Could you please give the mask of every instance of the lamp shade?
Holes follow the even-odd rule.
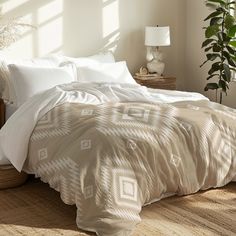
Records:
[[[170,33],[169,26],[165,26],[167,27],[146,27],[145,30],[145,45],[148,46],[169,46],[170,44]]]

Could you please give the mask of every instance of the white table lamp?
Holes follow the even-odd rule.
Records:
[[[164,71],[165,65],[162,61],[162,54],[159,50],[160,45],[161,46],[169,46],[170,44],[170,31],[168,26],[166,27],[146,27],[145,32],[145,44],[147,47],[147,53],[146,58],[148,62],[147,65],[148,71],[151,73],[155,73],[160,76],[162,76]]]

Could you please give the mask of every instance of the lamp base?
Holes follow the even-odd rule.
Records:
[[[164,71],[165,65],[163,62],[155,59],[153,59],[153,60],[147,63],[147,67],[149,72],[152,73],[156,73],[160,76],[162,76]]]

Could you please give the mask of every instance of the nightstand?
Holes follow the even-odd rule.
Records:
[[[28,176],[27,174],[23,172],[20,173],[10,164],[6,165],[0,165],[0,189],[4,189],[9,188],[16,187],[26,182]],[[0,128],[4,125],[5,121],[5,105],[3,99],[0,99]]]
[[[166,76],[162,77],[152,76],[148,74],[148,75],[144,76],[146,75],[139,76],[135,75],[134,78],[138,84],[145,86],[149,88],[160,89],[172,90],[176,90],[176,78],[174,77],[168,77]]]

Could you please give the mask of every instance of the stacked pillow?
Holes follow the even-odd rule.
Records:
[[[82,82],[86,82],[113,83],[118,83],[122,84],[127,83],[132,84],[136,84],[135,80],[133,78],[129,72],[125,61],[120,61],[122,62],[110,63],[96,64],[85,66],[81,66],[77,67],[77,73],[78,81]]]
[[[109,52],[83,58],[75,58],[63,56],[52,56],[45,58],[41,58],[14,62],[0,61],[0,85],[5,83],[3,97],[7,101],[12,103],[18,107],[22,105],[25,101],[34,95],[58,85],[77,81],[85,83],[97,82],[102,83],[129,83],[133,84],[137,83],[133,79],[127,67],[126,62],[115,62],[114,56]]]
[[[44,91],[58,85],[63,84],[69,83],[77,80],[76,79],[73,68],[73,64],[69,64],[63,67],[36,67],[20,65],[12,64],[7,67],[10,72],[10,83],[13,87],[14,93],[14,98],[13,103],[18,107],[20,106],[31,97],[36,94]]]
[[[128,69],[125,61],[115,62],[114,56],[109,52],[105,54],[98,54],[90,57],[84,58],[80,58],[64,57],[65,61],[59,65],[64,66],[67,62],[72,62],[76,66],[77,72],[77,78],[79,82],[85,82],[89,83],[93,82],[104,83],[127,83],[136,84]]]
[[[2,98],[6,101],[10,103],[14,103],[16,99],[15,92],[12,84],[10,78],[10,72],[8,66],[11,64],[22,65],[26,66],[39,67],[46,67],[48,68],[53,67],[57,67],[61,62],[61,58],[54,55],[48,56],[49,57],[31,59],[27,60],[11,60],[3,59],[2,55],[1,54],[0,65],[0,90],[2,93]]]

